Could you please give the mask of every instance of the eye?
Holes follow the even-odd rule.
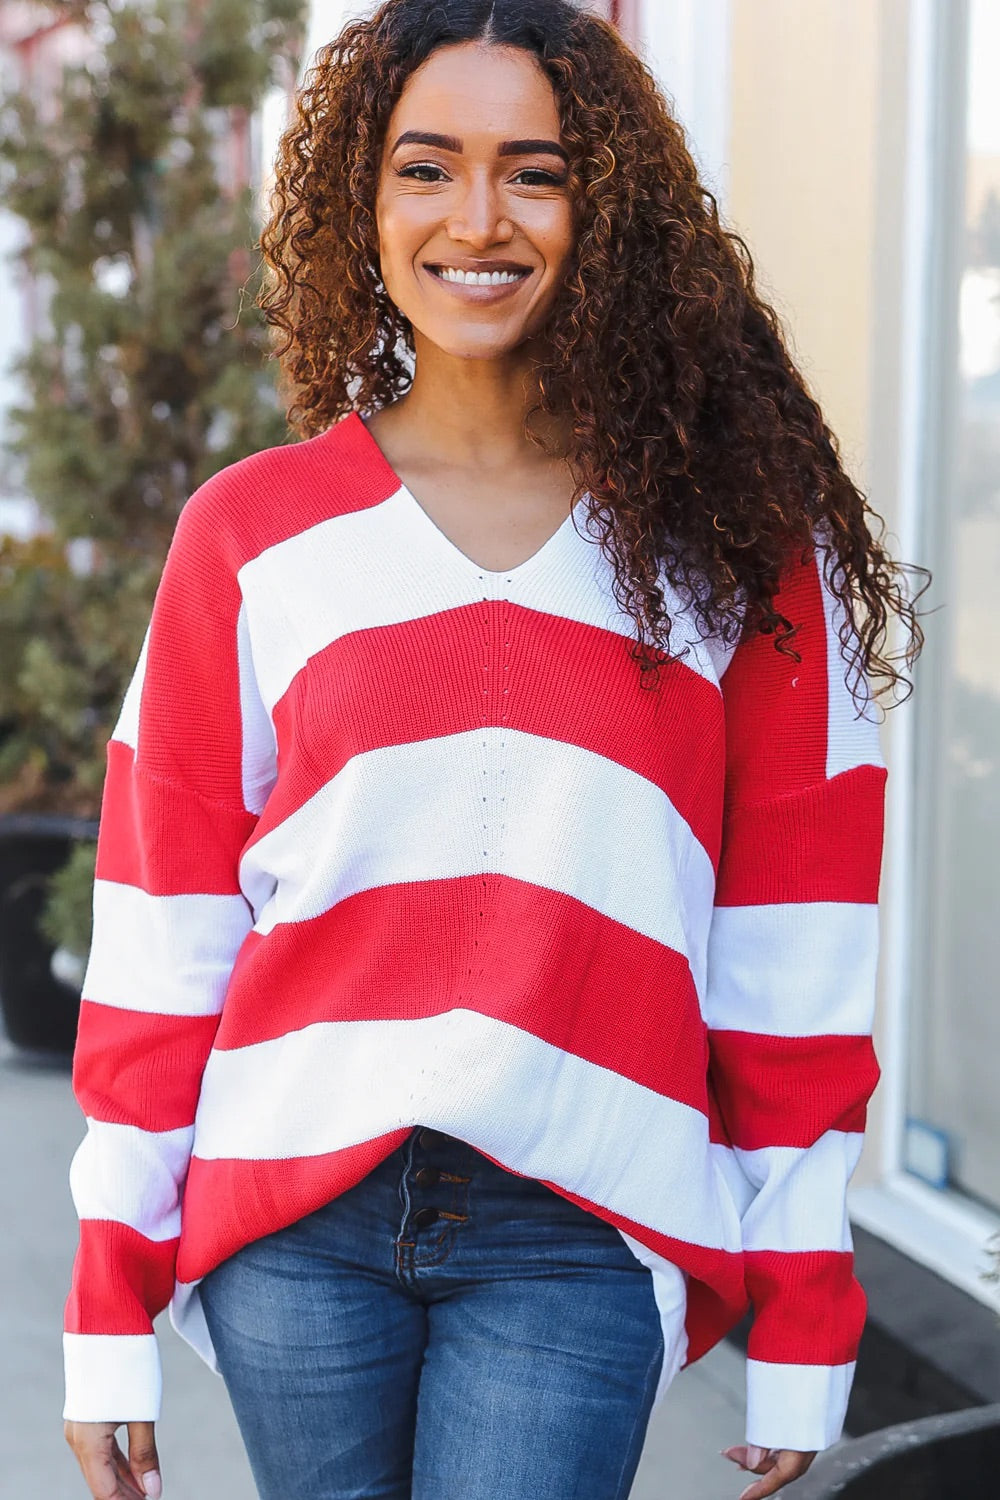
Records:
[[[398,170],[397,175],[422,182],[437,182],[445,179],[445,174],[439,166],[429,163],[412,163]]]
[[[566,177],[551,173],[543,169],[533,168],[526,168],[517,173],[515,179],[532,179],[523,184],[530,187],[557,187],[565,185]]]

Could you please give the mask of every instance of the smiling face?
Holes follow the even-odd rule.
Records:
[[[409,78],[389,120],[382,157],[376,208],[382,278],[389,296],[413,326],[418,345],[421,336],[452,356],[494,360],[512,352],[540,329],[559,291],[573,244],[573,218],[566,152],[560,136],[559,114],[553,88],[533,55],[516,47],[463,43],[439,48]]]

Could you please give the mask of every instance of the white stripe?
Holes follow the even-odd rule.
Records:
[[[704,1012],[708,1027],[784,1037],[869,1034],[873,1025],[879,944],[879,918],[876,904],[843,902],[793,902],[762,905],[715,907],[708,938],[707,991]]]
[[[726,1183],[729,1192],[741,1221],[757,1193],[757,1188],[750,1180],[741,1166],[733,1148],[725,1144],[713,1142],[710,1147],[716,1168]]]
[[[855,1362],[834,1366],[773,1363],[747,1359],[747,1406],[746,1439],[750,1444],[765,1448],[783,1448],[800,1452],[819,1451],[831,1446],[841,1436],[855,1369]]]
[[[864,765],[883,766],[878,720],[879,714],[867,678],[855,685],[855,668],[851,666],[840,640],[840,632],[848,617],[842,603],[824,576],[824,550],[817,547],[815,558],[821,581],[827,646],[828,720],[826,775],[828,779],[842,772]],[[854,685],[863,703],[863,712],[860,716],[851,689]],[[834,563],[833,575],[835,582],[843,576],[842,568]]]
[[[756,1192],[742,1219],[744,1249],[757,1251],[802,1252],[816,1251],[845,1252],[853,1248],[846,1204],[846,1186],[856,1167],[863,1144],[862,1133],[829,1130],[808,1148],[766,1147],[751,1151],[735,1148],[735,1160]]]
[[[242,788],[244,805],[249,812],[260,814],[277,778],[277,749],[273,723],[260,697],[254,669],[253,649],[249,633],[245,603],[240,605],[237,623],[237,648],[242,738]]]
[[[110,738],[129,746],[135,751],[138,744],[140,702],[146,668],[151,629],[151,622],[147,625],[137,661],[124,696],[118,718]]]
[[[474,567],[451,547],[441,545],[405,488],[380,503],[332,517],[278,542],[242,565],[237,574],[254,643],[255,670],[263,702],[271,712],[310,657],[352,632],[390,626],[479,602],[488,594]],[[634,638],[635,625],[614,601],[612,569],[593,536],[585,533],[582,506],[577,524],[566,527],[546,553],[546,567],[514,572],[502,580],[503,596],[511,602]],[[676,621],[671,646],[692,645],[684,664],[716,681],[711,648],[698,644],[699,634],[668,583],[664,600]]]
[[[179,1016],[211,1015],[220,1013],[235,957],[252,924],[252,914],[242,895],[152,895],[133,885],[96,879],[93,894],[93,937],[82,987],[84,999],[122,1009]]]
[[[703,1114],[537,1038],[515,1026],[460,1008],[422,1019],[317,1023],[277,1039],[230,1051],[212,1050],[204,1074],[195,1130],[194,1154],[203,1159],[275,1159],[323,1154],[421,1123],[460,1136],[515,1170],[544,1179],[558,1162],[560,1185],[639,1223],[697,1244],[737,1251],[741,1233],[736,1209],[709,1150],[707,1119]]]
[[[87,1335],[63,1333],[65,1384],[64,1420],[86,1422],[157,1421],[160,1415],[162,1382],[156,1335]]]
[[[715,880],[710,858],[664,792],[647,779],[605,757],[573,745],[491,725],[480,730],[384,747],[354,757],[301,808],[247,849],[240,861],[240,885],[257,914],[256,931],[267,935],[276,925],[313,919],[356,892],[402,882],[447,879],[492,870],[569,896],[686,956],[701,994]],[[503,821],[483,830],[479,788],[495,807],[503,795]],[[455,787],[470,789],[466,798],[456,801]]]
[[[216,1374],[220,1374],[217,1356],[208,1327],[200,1294],[201,1277],[192,1282],[175,1282],[174,1292],[168,1307],[169,1321],[175,1330]]]
[[[658,1254],[623,1230],[619,1229],[621,1236],[633,1253],[651,1272],[654,1296],[659,1314],[664,1347],[660,1372],[653,1400],[653,1408],[658,1407],[687,1356],[688,1342],[686,1327],[687,1297],[687,1275],[674,1264]]]
[[[70,1188],[79,1219],[112,1221],[128,1225],[151,1241],[162,1242],[179,1236],[181,1227],[180,1190],[189,1160],[194,1133],[193,1126],[162,1132],[152,1132],[126,1125],[109,1123],[87,1118],[87,1134],[75,1152],[70,1169]]]

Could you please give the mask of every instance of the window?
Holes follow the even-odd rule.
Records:
[[[940,257],[938,314],[943,320],[938,396],[928,420],[939,423],[936,460],[928,467],[924,489],[925,553],[936,575],[932,603],[941,607],[927,622],[931,644],[919,680],[916,785],[917,910],[908,1105],[902,1165],[912,1172],[1000,1211],[1000,1090],[996,1085],[1000,1042],[1000,524],[1000,94],[995,87],[995,60],[1000,54],[1000,10],[992,0],[970,0],[965,37],[956,51],[951,167],[943,160],[946,201],[938,203],[943,223],[953,225]]]
[[[929,564],[936,576],[920,607],[936,611],[924,621],[928,644],[915,670],[916,698],[889,716],[889,831],[883,887],[884,930],[880,1054],[883,1067],[881,1177],[857,1184],[848,1197],[852,1219],[986,1304],[1000,1308],[1000,1290],[986,1278],[991,1237],[1000,1232],[1000,1093],[995,1082],[1000,1026],[1000,622],[994,595],[1000,571],[1000,247],[996,230],[1000,197],[1000,99],[990,91],[989,63],[1000,44],[1000,14],[993,0],[914,0],[907,10],[907,154],[898,199],[886,204],[886,222],[902,257],[883,294],[899,300],[886,311],[886,329],[900,323],[898,369],[887,363],[878,417],[900,436],[892,461],[899,498],[894,531],[902,556]]]

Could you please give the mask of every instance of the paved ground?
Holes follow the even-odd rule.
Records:
[[[67,1070],[28,1065],[0,1041],[0,1494],[14,1499],[83,1500],[85,1493],[76,1465],[62,1438],[61,1322],[76,1234],[76,1220],[67,1185],[68,1162],[83,1133],[83,1121],[71,1094]],[[653,1421],[631,1500],[727,1500],[738,1495],[749,1480],[718,1455],[721,1447],[742,1440],[742,1360],[724,1344],[678,1378]],[[174,1333],[164,1316],[159,1320],[166,1392],[158,1434],[166,1500],[255,1500],[255,1493],[223,1385]]]

